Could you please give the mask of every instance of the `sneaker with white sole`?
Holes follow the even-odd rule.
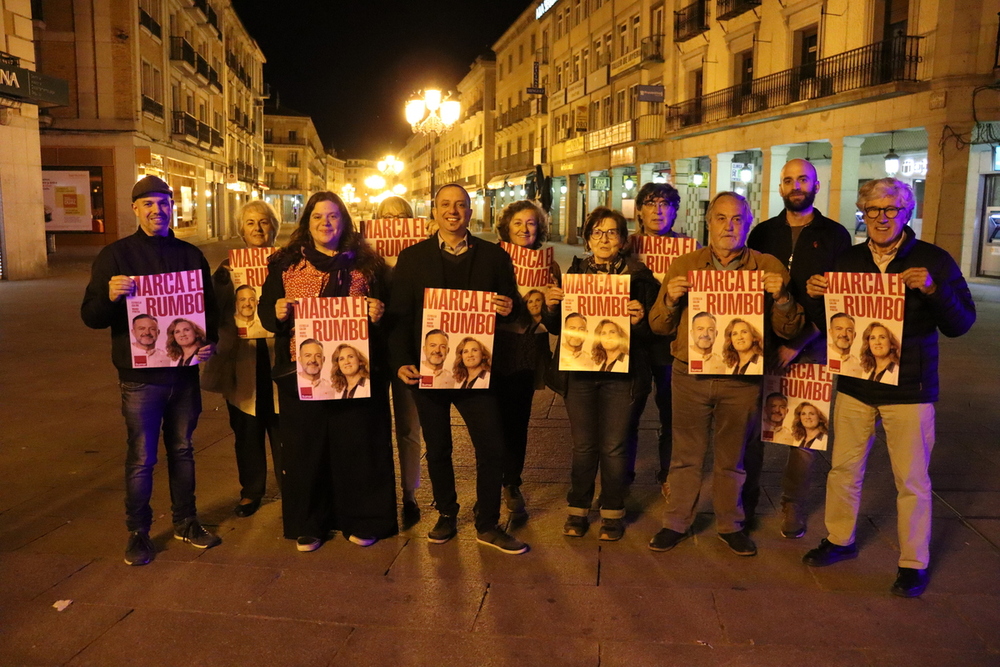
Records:
[[[149,537],[148,532],[139,530],[131,532],[127,544],[124,560],[126,564],[134,566],[141,566],[147,564],[155,559],[156,551],[155,547]]]
[[[349,541],[355,544],[363,547],[367,547],[372,545],[377,542],[377,538],[362,536],[353,534],[348,537]]]
[[[296,541],[296,547],[299,552],[311,552],[316,550],[321,547],[322,542],[319,538],[310,536],[300,536]]]
[[[200,549],[206,549],[218,546],[222,542],[221,538],[205,529],[200,522],[197,517],[192,517],[181,523],[174,525],[174,538],[189,543],[193,546]]]
[[[508,554],[523,554],[529,550],[529,546],[513,537],[498,526],[484,532],[477,533],[477,541],[482,544],[490,546]]]

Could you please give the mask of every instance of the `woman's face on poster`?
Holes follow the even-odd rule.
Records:
[[[188,321],[180,321],[174,328],[174,340],[181,348],[193,346],[196,341],[196,337],[194,328]]]
[[[464,347],[462,353],[462,364],[468,369],[478,368],[481,365],[483,357],[482,350],[478,342],[469,342]]]
[[[868,342],[870,350],[873,356],[878,359],[882,359],[888,357],[891,352],[891,345],[889,333],[885,327],[874,327],[869,336]]]
[[[617,326],[611,323],[604,325],[598,333],[599,340],[602,346],[609,354],[618,350],[621,345],[621,338],[619,334]]]
[[[538,236],[538,222],[537,215],[532,209],[520,211],[513,215],[509,228],[509,235],[512,243],[524,247],[529,247],[535,244]]]
[[[733,348],[738,352],[745,352],[751,349],[753,342],[753,337],[749,325],[743,322],[736,323],[732,329],[731,338]]]
[[[804,406],[800,412],[800,421],[805,429],[815,429],[819,427],[820,421],[817,409],[811,406]]]
[[[543,302],[543,296],[539,293],[532,293],[527,297],[526,302],[528,313],[532,316],[537,316],[541,314]]]
[[[337,358],[337,363],[342,374],[346,377],[351,377],[357,374],[360,369],[360,364],[357,351],[353,348],[349,347],[345,347],[340,352]]]

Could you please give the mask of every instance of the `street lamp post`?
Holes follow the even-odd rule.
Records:
[[[435,187],[434,138],[449,130],[458,121],[461,111],[460,103],[456,100],[442,99],[442,94],[440,90],[428,89],[406,103],[405,109],[406,119],[410,123],[413,132],[428,135],[430,144],[429,148],[430,172],[430,197],[434,197]]]

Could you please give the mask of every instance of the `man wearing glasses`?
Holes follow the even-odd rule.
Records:
[[[855,531],[866,462],[878,421],[882,422],[897,489],[897,526],[900,549],[897,578],[890,592],[903,597],[920,596],[927,587],[932,497],[928,467],[935,438],[935,403],[938,399],[938,331],[951,338],[968,332],[977,315],[967,283],[953,258],[941,248],[919,240],[908,225],[916,205],[910,186],[891,177],[867,182],[860,189],[857,204],[867,220],[869,242],[848,248],[836,261],[835,272],[898,273],[906,287],[902,348],[898,384],[894,386],[852,377],[840,376],[833,421],[836,438],[827,485],[825,520],[828,536],[802,558],[807,565],[818,568],[856,557]],[[823,275],[812,276],[807,282],[808,295],[817,299],[825,294],[828,283]]]

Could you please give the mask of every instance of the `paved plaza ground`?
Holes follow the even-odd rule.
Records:
[[[638,478],[631,490],[626,537],[618,543],[598,543],[596,529],[580,540],[561,536],[570,461],[569,427],[562,399],[546,390],[535,395],[524,489],[531,518],[512,532],[533,547],[525,556],[507,556],[477,544],[471,518],[474,489],[474,459],[465,429],[457,428],[456,461],[462,507],[459,538],[444,545],[429,544],[425,536],[435,519],[426,471],[419,497],[425,517],[416,527],[364,550],[338,537],[313,553],[301,554],[281,534],[280,502],[272,488],[259,513],[242,520],[231,513],[239,494],[231,432],[222,398],[208,392],[195,438],[200,517],[224,539],[220,547],[202,552],[172,538],[165,464],[155,473],[153,536],[159,556],[145,568],[124,565],[123,470],[125,436],[116,374],[110,362],[108,331],[90,331],[79,320],[79,305],[94,252],[62,250],[53,257],[49,279],[0,284],[0,665],[145,666],[538,665],[548,666],[824,665],[1000,665],[1000,386],[1000,287],[973,285],[980,318],[968,336],[942,342],[942,401],[937,405],[938,436],[931,467],[935,491],[931,583],[923,598],[906,600],[889,595],[898,556],[893,478],[883,444],[876,445],[867,471],[856,560],[821,569],[808,569],[799,559],[825,535],[822,523],[826,453],[814,476],[809,531],[800,541],[781,538],[776,510],[785,447],[768,446],[756,558],[738,558],[714,535],[707,479],[695,535],[668,553],[653,553],[645,545],[658,528],[663,502],[654,479],[656,424],[651,402],[642,426]],[[203,247],[214,268],[229,246],[219,243]],[[557,255],[565,267],[574,248],[559,246]],[[57,601],[71,601],[61,612],[52,607]]]

